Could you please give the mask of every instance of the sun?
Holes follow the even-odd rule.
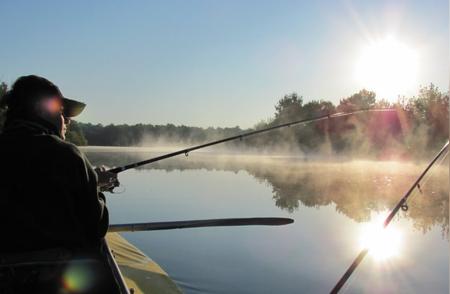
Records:
[[[363,226],[362,231],[360,235],[360,247],[369,249],[369,254],[374,257],[374,259],[378,261],[382,261],[399,255],[401,249],[402,243],[402,236],[400,231],[392,227],[383,228],[383,222],[384,218],[378,217],[375,221],[367,224]]]
[[[356,79],[361,87],[374,91],[377,95],[377,99],[385,99],[392,102],[396,101],[398,95],[402,95],[409,91],[414,90],[417,85],[418,61],[418,57],[417,50],[401,42],[394,37],[390,36],[383,39],[373,41],[362,48],[360,56],[356,63],[355,74]]]

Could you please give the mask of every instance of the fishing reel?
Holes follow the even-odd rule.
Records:
[[[119,194],[124,192],[124,189],[118,191],[116,188],[118,187],[122,187],[122,188],[124,187],[120,185],[120,183],[117,178],[113,179],[113,177],[109,182],[103,185],[99,186],[100,191],[103,192],[108,192],[112,194]]]
[[[114,189],[118,187],[119,187],[120,183],[117,176],[117,173],[111,172],[104,166],[100,166],[95,168],[95,172],[97,173],[99,190],[102,192],[108,192],[114,194],[119,194],[123,192],[124,191],[118,191]]]

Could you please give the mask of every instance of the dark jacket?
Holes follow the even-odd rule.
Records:
[[[37,250],[58,247],[73,249],[84,249],[97,248],[108,227],[108,211],[105,205],[105,198],[97,189],[97,175],[86,158],[75,145],[62,140],[42,124],[18,120],[8,124],[4,131],[0,136],[0,222],[2,226],[0,249],[0,253],[18,252],[30,250]]]

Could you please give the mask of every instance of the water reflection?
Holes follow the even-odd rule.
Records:
[[[368,222],[377,220],[380,215],[391,209],[421,171],[424,166],[414,164],[379,162],[309,162],[299,157],[266,157],[194,153],[187,157],[182,156],[119,175],[127,192],[122,195],[108,198],[113,223],[225,217],[262,216],[289,216],[295,219],[295,224],[281,227],[251,227],[202,229],[133,233],[125,234],[126,238],[162,265],[186,293],[327,293],[336,282],[361,249],[360,239]],[[349,293],[448,293],[448,241],[442,238],[439,228],[448,228],[448,170],[443,167],[433,170],[429,181],[422,186],[423,196],[418,191],[410,200],[410,210],[401,213],[389,227],[400,231],[403,237],[396,255],[384,260],[369,254],[347,285]],[[88,153],[92,163],[115,166],[158,155],[134,152],[104,152]]]
[[[339,162],[307,161],[303,158],[281,156],[277,157],[248,156],[236,155],[222,155],[203,153],[199,153],[186,157],[178,157],[162,161],[139,168],[163,170],[168,172],[176,170],[196,170],[200,169],[229,171],[238,172],[244,170],[261,182],[265,183],[271,187],[275,204],[282,209],[293,212],[302,206],[311,207],[319,207],[334,204],[337,211],[358,222],[366,222],[371,220],[372,214],[392,209],[423,169],[426,164],[419,164],[395,162],[356,161],[350,162]],[[449,233],[449,198],[448,159],[443,164],[432,169],[429,177],[421,184],[421,189],[414,192],[410,198],[408,211],[399,213],[399,217],[412,219],[415,228],[426,234],[433,226],[441,226],[443,237],[448,239]],[[159,155],[155,153],[137,152],[91,152],[86,148],[85,151],[94,165],[104,164],[111,166],[118,166]]]
[[[365,224],[361,227],[360,237],[359,241],[362,249],[369,249],[369,254],[373,256],[378,261],[384,261],[390,258],[398,256],[403,246],[403,236],[401,231],[397,228],[393,226],[384,227],[383,223],[389,213],[381,213],[372,221]]]

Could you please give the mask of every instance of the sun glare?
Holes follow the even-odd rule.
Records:
[[[389,101],[395,101],[398,96],[416,88],[418,67],[418,58],[416,50],[397,40],[393,37],[387,37],[385,39],[374,41],[363,48],[361,55],[357,62],[355,72],[356,78],[362,87],[376,92],[378,98],[386,99]]]
[[[401,248],[402,239],[401,232],[391,227],[383,228],[383,222],[384,218],[378,218],[377,220],[364,226],[360,236],[360,243],[361,247],[369,249],[369,254],[374,257],[377,261],[381,261],[398,255]]]

